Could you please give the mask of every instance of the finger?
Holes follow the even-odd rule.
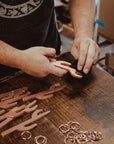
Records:
[[[96,64],[99,58],[100,54],[100,49],[98,48],[97,47],[96,52],[94,62],[94,64]]]
[[[71,63],[66,61],[61,61],[57,60],[59,61],[55,61],[55,65],[57,63],[61,65],[67,66],[71,66]]]
[[[50,56],[54,57],[56,54],[56,52],[54,48],[45,48],[45,51],[44,49],[43,54],[46,56]]]
[[[55,66],[52,65],[54,64],[50,64],[49,71],[49,73],[53,74],[57,76],[61,77],[67,73],[67,71],[63,69],[59,68]]]
[[[96,64],[98,59],[98,52],[96,51],[94,60],[93,64]]]
[[[78,46],[74,46],[74,44],[71,49],[71,53],[76,60],[78,59],[79,54],[79,50]]]
[[[96,51],[95,57],[93,62],[94,66],[97,62],[98,57],[98,53]]]
[[[86,75],[89,71],[93,63],[95,56],[95,47],[92,43],[89,47],[88,53],[85,65],[83,71]]]
[[[80,50],[78,62],[78,68],[77,66],[78,70],[82,70],[83,67],[85,63],[88,51],[89,45],[89,43],[87,42],[85,43],[80,43]]]

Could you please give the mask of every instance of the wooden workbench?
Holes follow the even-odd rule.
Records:
[[[51,85],[58,82],[62,84],[66,84],[67,88],[59,92],[55,93],[53,98],[46,100],[42,101],[38,100],[38,107],[45,110],[49,110],[52,112],[48,116],[36,122],[38,125],[35,129],[31,130],[32,137],[29,141],[24,141],[21,137],[21,132],[15,132],[3,138],[0,135],[0,144],[34,144],[34,137],[38,135],[42,135],[46,136],[48,140],[48,144],[64,144],[64,135],[59,133],[58,127],[63,123],[67,123],[69,121],[78,121],[81,125],[81,130],[97,130],[102,132],[103,136],[103,140],[95,143],[104,144],[113,144],[114,140],[113,133],[114,135],[113,120],[113,108],[112,110],[114,91],[114,78],[110,75],[94,67],[90,75],[84,79],[80,80],[74,79],[67,75],[62,78],[59,78],[55,76],[51,75],[45,78],[35,78],[28,75],[24,74],[7,82],[0,84],[0,93],[2,93],[10,90],[19,88],[25,86],[29,87],[29,90],[34,93],[40,91],[46,90]],[[25,115],[15,120],[2,129],[0,132],[9,128],[30,118],[30,114],[25,114]]]

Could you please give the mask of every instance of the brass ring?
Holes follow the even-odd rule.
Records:
[[[27,131],[25,131],[21,133],[21,136],[23,140],[29,140],[30,139],[32,135],[31,132]],[[28,136],[27,137],[27,135],[28,135]]]
[[[74,138],[79,134],[77,133],[72,129],[69,129],[68,134],[67,132],[67,137],[72,138]]]
[[[87,144],[88,140],[87,135],[84,134],[84,133],[80,133],[82,134],[78,134],[76,137],[76,140],[77,144]]]
[[[40,136],[36,136],[34,139],[35,143],[38,144],[46,144],[47,142],[47,138],[45,136],[39,135]],[[42,141],[39,140],[42,139]],[[39,141],[41,142],[38,142]]]
[[[75,140],[76,139],[67,137],[64,139],[64,143],[67,144],[71,143],[69,144],[75,144]]]
[[[101,132],[95,131],[91,131],[90,136],[88,133],[88,137],[91,137],[91,139],[97,141],[102,139],[103,138]]]
[[[76,131],[78,131],[80,128],[80,124],[77,122],[72,122],[70,121],[66,124],[69,125],[70,129],[72,129]]]
[[[69,130],[69,126],[66,124],[61,124],[59,127],[59,131],[63,133],[64,134],[68,132]]]

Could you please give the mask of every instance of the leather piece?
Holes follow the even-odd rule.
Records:
[[[35,105],[37,101],[36,100],[32,102],[27,105],[23,105],[18,107],[15,107],[8,112],[4,114],[1,116],[0,117],[0,121],[3,121],[1,122],[0,123],[0,128],[4,127],[6,125],[12,121],[16,118],[23,115],[25,113],[30,113],[36,110],[36,109],[38,105]]]
[[[36,127],[38,125],[35,123],[34,122],[42,118],[50,113],[50,111],[43,112],[43,110],[41,109],[34,111],[31,118],[30,119],[23,122],[11,128],[6,130],[1,133],[2,137],[4,137],[9,134],[15,131],[28,131]]]

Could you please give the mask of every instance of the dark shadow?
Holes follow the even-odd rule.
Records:
[[[90,85],[94,80],[94,76],[92,72],[92,67],[91,69],[87,75],[82,72],[84,71],[78,71],[77,69],[77,65],[78,61],[74,59],[74,57],[69,53],[71,52],[67,52],[63,54],[61,54],[58,58],[57,56],[57,60],[62,60],[72,63],[71,67],[75,68],[75,69],[83,75],[83,78],[82,79],[78,79],[73,77],[68,73],[67,74],[63,76],[64,81],[70,85],[72,85],[72,91],[71,89],[69,94],[67,91],[67,96],[69,97],[71,98],[69,99],[74,98],[77,96],[81,96],[81,92],[82,93],[84,88],[88,86],[86,85]]]

